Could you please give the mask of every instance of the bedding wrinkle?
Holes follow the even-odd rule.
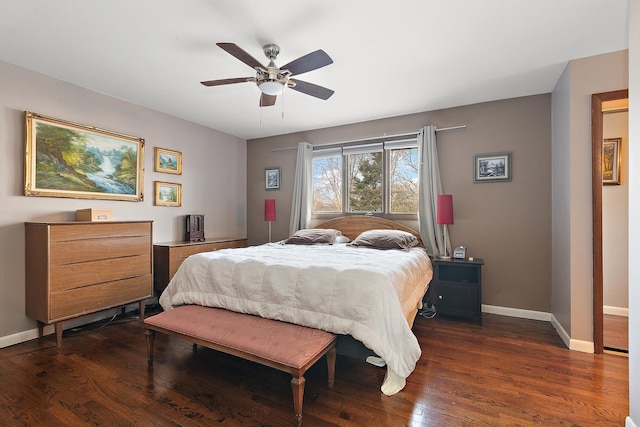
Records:
[[[223,250],[193,255],[185,260],[161,296],[160,303],[165,310],[183,304],[195,304],[222,308],[315,328],[338,334],[351,335],[384,359],[392,375],[387,375],[392,383],[383,388],[383,392],[398,392],[397,388],[413,370],[421,352],[418,341],[411,331],[408,319],[425,292],[432,274],[430,262],[423,249],[395,250],[381,250],[343,245],[286,245],[272,243],[253,247]]]

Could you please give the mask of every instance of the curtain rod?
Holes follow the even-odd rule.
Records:
[[[371,137],[359,139],[350,140],[314,145],[312,146],[316,147],[320,147],[334,145],[338,145],[350,143],[361,142],[379,139],[390,138],[396,138],[408,136],[415,136],[419,133],[416,131],[412,132],[390,135],[384,135],[376,137]],[[452,130],[466,128],[466,125],[460,125],[443,128],[436,128],[436,132]],[[297,145],[296,147],[292,147],[273,149],[269,151],[273,152],[282,151],[294,149],[298,149]]]

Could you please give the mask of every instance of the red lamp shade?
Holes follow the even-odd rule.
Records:
[[[276,214],[275,199],[265,199],[264,220],[267,221],[276,221]]]
[[[454,224],[453,213],[453,195],[439,195],[437,203],[437,214],[436,223],[438,224],[445,225],[443,224],[449,225]]]

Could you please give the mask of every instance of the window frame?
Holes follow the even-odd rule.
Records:
[[[417,136],[405,136],[400,137],[380,139],[374,139],[367,141],[359,141],[355,143],[329,144],[318,147],[317,152],[326,152],[330,150],[340,150],[342,159],[341,194],[342,212],[317,212],[313,211],[313,182],[311,183],[312,201],[312,219],[326,219],[338,216],[361,215],[376,216],[399,220],[417,220],[418,212],[394,213],[390,212],[391,192],[390,159],[391,151],[395,149],[412,148],[417,149]],[[349,211],[349,203],[348,160],[348,155],[356,153],[358,151],[367,152],[366,147],[372,147],[372,152],[379,151],[380,145],[382,149],[382,211]]]

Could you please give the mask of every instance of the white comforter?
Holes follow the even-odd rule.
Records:
[[[413,370],[422,352],[406,318],[420,304],[432,275],[431,264],[423,249],[416,248],[409,250],[381,250],[343,245],[287,245],[272,243],[248,248],[222,250],[197,254],[186,259],[160,297],[160,303],[165,310],[184,304],[195,304],[223,308],[320,329],[339,334],[349,334],[360,341],[387,362],[388,370],[382,390],[386,395],[394,394],[404,387],[406,378]]]

